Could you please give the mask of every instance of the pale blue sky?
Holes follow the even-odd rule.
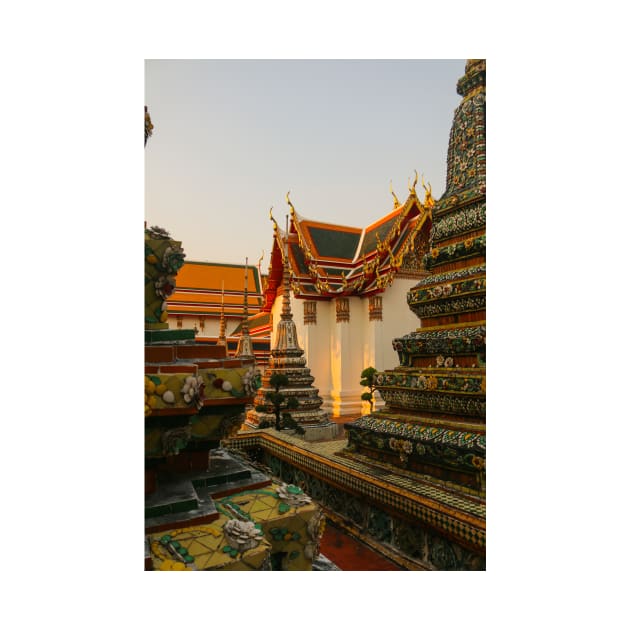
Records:
[[[161,225],[182,243],[188,259],[240,263],[247,257],[256,262],[264,249],[263,272],[267,270],[273,233],[267,210],[274,205],[274,216],[283,227],[288,208],[284,197],[288,189],[297,212],[310,219],[364,227],[393,209],[389,180],[401,202],[407,197],[407,183],[417,169],[431,185],[437,199],[445,189],[447,145],[453,113],[461,99],[455,85],[464,72],[465,60],[288,61],[146,60],[145,98],[155,129],[145,148],[146,174],[146,219],[149,225]]]

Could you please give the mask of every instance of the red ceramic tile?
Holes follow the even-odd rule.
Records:
[[[164,365],[160,366],[159,371],[161,373],[184,373],[197,374],[197,366],[194,364],[178,364],[176,365]]]
[[[214,346],[203,344],[196,344],[194,345],[184,345],[176,346],[176,354],[178,359],[209,358],[225,358],[225,348],[222,346]]]
[[[398,571],[402,569],[383,556],[377,553],[362,543],[344,533],[327,521],[323,536],[320,545],[320,550],[323,555],[344,571]]]
[[[171,346],[145,346],[145,362],[152,363],[166,363],[174,361],[174,348]]]

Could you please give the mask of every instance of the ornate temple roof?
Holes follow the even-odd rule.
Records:
[[[225,305],[225,316],[232,318],[244,316],[244,279],[245,265],[237,265],[220,263],[185,261],[177,276],[177,285],[172,295],[168,297],[168,312],[172,315],[202,315],[220,317],[222,298]],[[247,303],[249,314],[255,314],[261,309],[262,303],[261,281],[259,270],[249,265],[247,279]]]
[[[411,278],[423,273],[416,253],[419,234],[427,235],[430,228],[433,203],[430,187],[426,191],[424,202],[420,201],[415,190],[417,175],[407,199],[402,205],[394,195],[394,208],[379,220],[364,228],[359,228],[319,222],[300,216],[287,196],[291,212],[288,253],[292,289],[296,297],[304,298],[323,299],[352,295],[368,296],[383,291],[399,273]],[[270,217],[274,224],[274,236],[268,280],[263,311],[270,310],[282,281],[283,255],[286,232],[280,229],[270,212]]]

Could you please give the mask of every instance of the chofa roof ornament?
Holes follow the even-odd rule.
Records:
[[[272,222],[273,222],[274,228],[274,235],[277,235],[279,227],[275,219],[272,214],[273,206],[271,206],[269,212],[269,217]]]
[[[435,204],[434,200],[432,196],[432,188],[430,182],[427,189],[424,181],[424,177],[422,174],[422,185],[425,191],[425,198],[423,206],[426,209],[424,210],[433,208]]]
[[[408,188],[409,192],[415,195],[416,194],[415,187],[418,182],[418,175],[417,170],[414,169],[415,177],[414,181],[410,186],[408,183]]]
[[[295,219],[296,212],[294,207],[292,203],[289,198],[290,191],[289,190],[286,194],[286,200],[290,208],[292,218]]]
[[[394,209],[398,208],[401,205],[396,195],[393,190],[392,184],[392,180],[390,180],[390,193],[392,194],[394,201]]]

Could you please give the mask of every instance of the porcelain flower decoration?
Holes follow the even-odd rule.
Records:
[[[236,549],[241,553],[250,549],[257,547],[263,536],[262,532],[257,528],[253,522],[249,521],[242,521],[235,519],[231,519],[224,524],[223,531],[226,538],[232,548]]]

